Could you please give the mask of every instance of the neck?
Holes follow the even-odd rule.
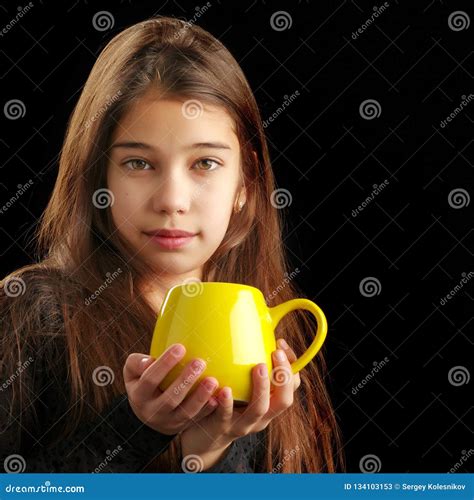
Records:
[[[140,286],[140,290],[145,298],[157,313],[158,313],[167,291],[174,286],[182,284],[188,281],[197,280],[202,280],[202,269],[197,270],[175,275],[162,273],[158,274],[155,279],[145,282]]]

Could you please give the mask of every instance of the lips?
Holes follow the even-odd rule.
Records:
[[[194,239],[197,234],[188,231],[177,229],[159,229],[143,233],[149,236],[151,241],[163,250],[167,250],[174,251],[188,246]]]
[[[196,233],[189,232],[184,230],[176,229],[157,229],[159,230],[146,231],[145,234],[152,236],[157,236],[165,238],[185,238],[194,236]]]

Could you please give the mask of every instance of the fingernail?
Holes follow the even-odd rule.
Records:
[[[152,358],[148,357],[143,357],[140,362],[141,362],[142,366],[146,364],[147,361],[150,361],[148,360]]]
[[[285,352],[279,349],[275,351],[275,356],[277,360],[282,362],[285,361],[286,357]]]
[[[205,365],[204,364],[201,360],[195,360],[194,362],[193,360],[192,366],[193,370],[197,371],[201,371],[203,370]]]
[[[208,379],[204,381],[204,385],[206,389],[210,391],[214,389],[216,386],[215,381],[211,380],[212,379]]]
[[[222,392],[224,399],[230,399],[231,395],[231,389],[229,387],[225,387]]]
[[[177,344],[179,345],[176,345],[172,348],[171,353],[175,356],[181,356],[184,352],[184,348],[181,344]]]
[[[212,407],[216,407],[218,405],[218,401],[213,397],[211,399],[210,397],[208,404]]]
[[[283,349],[289,349],[289,345],[287,343],[284,339],[279,339],[278,343],[279,347],[281,347]]]
[[[265,365],[261,365],[258,370],[259,370],[259,374],[262,378],[266,378],[268,375],[267,367]]]

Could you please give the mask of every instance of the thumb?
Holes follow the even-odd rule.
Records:
[[[155,360],[156,359],[148,355],[141,355],[141,358],[139,364],[139,366],[140,376]]]
[[[143,373],[153,362],[156,359],[146,354],[140,353],[131,353],[128,357],[125,363],[123,371],[124,381],[126,384],[140,378]]]

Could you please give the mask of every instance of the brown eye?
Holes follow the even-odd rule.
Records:
[[[126,165],[129,170],[147,170],[151,169],[151,167],[145,160],[139,159],[132,159],[124,163],[124,165]],[[146,168],[146,167],[150,167],[150,168]]]
[[[200,170],[208,171],[212,171],[217,169],[220,165],[217,161],[207,158],[199,160],[195,164],[197,165],[202,165],[205,167]],[[216,167],[212,168],[214,164],[215,166]]]

